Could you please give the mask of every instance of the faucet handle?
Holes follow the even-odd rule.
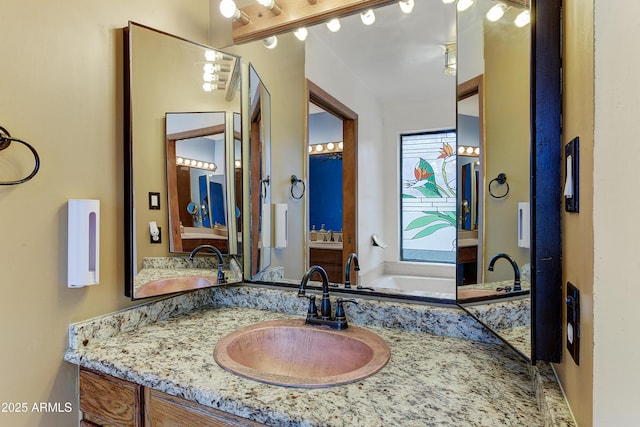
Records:
[[[349,303],[356,304],[357,306],[358,302],[357,301],[353,299],[349,299],[337,298],[336,303],[337,303],[336,307],[335,320],[339,322],[343,321],[346,322],[346,317],[343,305],[345,303]]]
[[[309,299],[309,303],[307,315],[307,318],[318,318],[318,311],[315,300],[316,299],[315,295],[306,296],[302,295],[297,295],[299,296],[303,296]]]

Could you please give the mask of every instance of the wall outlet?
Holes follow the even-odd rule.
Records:
[[[577,365],[579,365],[579,353],[580,329],[579,318],[580,320],[579,290],[571,282],[567,282],[566,298],[567,310],[567,339],[566,344],[569,352]]]
[[[157,234],[150,233],[150,243],[154,244],[158,244],[162,243],[162,238],[161,227],[157,227]]]

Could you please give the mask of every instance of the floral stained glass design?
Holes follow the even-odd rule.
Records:
[[[456,158],[455,154],[456,136],[454,130],[405,135],[401,135],[401,259],[405,261],[417,261],[454,263],[456,252]]]

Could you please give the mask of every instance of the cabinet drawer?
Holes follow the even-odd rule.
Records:
[[[92,423],[85,423],[85,425],[95,425],[108,426],[112,425],[123,426],[141,426],[142,402],[142,387],[138,385],[93,371],[82,368],[80,372],[80,409],[83,414],[83,419]]]
[[[205,427],[221,427],[234,426],[257,427],[263,425],[244,418],[239,417],[170,395],[147,388],[145,390],[145,417],[146,425],[156,427],[194,426]]]
[[[458,263],[475,262],[477,259],[477,246],[469,246],[467,247],[460,247],[458,250],[458,260],[457,258]]]

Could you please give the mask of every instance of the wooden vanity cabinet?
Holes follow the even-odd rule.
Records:
[[[343,268],[342,263],[343,251],[338,249],[310,248],[310,265],[319,265],[323,267],[327,273],[330,282],[338,283],[342,283],[343,279]]]
[[[80,409],[83,415],[81,426],[142,426],[142,387],[136,384],[113,377],[94,371],[82,368],[80,372],[79,388],[80,394]]]
[[[80,423],[81,427],[134,426],[173,427],[180,426],[225,427],[229,426],[238,427],[257,427],[261,424],[180,398],[85,368],[80,368],[80,409],[82,413],[82,419]]]
[[[458,285],[463,285],[474,284],[478,282],[477,275],[477,259],[478,251],[477,246],[466,246],[458,248],[457,266],[458,270]]]

